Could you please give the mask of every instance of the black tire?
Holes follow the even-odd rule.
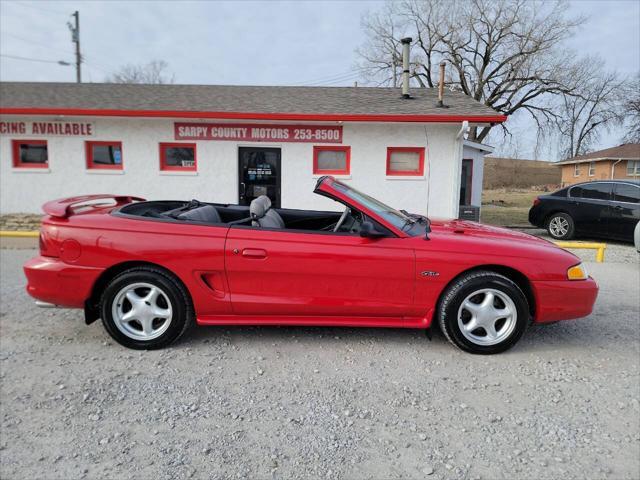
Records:
[[[559,240],[569,240],[573,238],[575,233],[575,224],[573,218],[567,213],[558,212],[549,216],[546,223],[546,227],[549,234],[552,238]],[[566,224],[566,231],[559,227],[564,227]],[[554,223],[559,225],[554,229]]]
[[[451,343],[462,350],[475,354],[493,354],[505,351],[512,347],[521,337],[530,323],[530,313],[527,298],[517,284],[505,276],[489,271],[475,271],[463,275],[453,282],[442,295],[437,312],[440,329]],[[504,336],[498,343],[491,345],[483,345],[475,343],[464,335],[459,325],[458,316],[462,303],[471,295],[483,289],[488,289],[501,292],[512,301],[517,313],[516,318],[510,329],[505,329]],[[480,329],[479,335],[484,331]],[[496,302],[501,302],[500,297]]]
[[[163,270],[151,267],[134,267],[113,278],[106,287],[100,299],[100,308],[102,321],[106,330],[112,338],[125,347],[135,349],[146,350],[159,349],[167,346],[176,341],[194,322],[195,315],[191,300],[184,286],[179,280]],[[113,318],[113,305],[117,295],[127,287],[139,283],[150,284],[160,289],[164,296],[163,300],[172,311],[171,318],[168,326],[162,334],[150,340],[143,340],[132,338],[119,329]]]

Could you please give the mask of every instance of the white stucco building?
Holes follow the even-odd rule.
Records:
[[[0,82],[0,209],[1,213],[39,212],[41,204],[54,198],[94,193],[130,194],[152,199],[192,199],[214,202],[246,204],[262,193],[269,195],[277,207],[331,209],[333,202],[311,193],[318,177],[329,173],[397,208],[436,217],[456,218],[460,203],[480,205],[483,155],[491,149],[465,140],[466,126],[502,122],[505,118],[461,93],[446,92],[445,108],[436,107],[436,93],[428,89],[412,90],[410,99],[402,98],[399,89],[350,87],[271,87],[30,83]]]

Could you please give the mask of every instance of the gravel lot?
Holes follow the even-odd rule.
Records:
[[[619,246],[623,254],[607,253],[607,263],[587,265],[602,287],[594,313],[585,319],[532,328],[514,349],[499,356],[479,357],[457,351],[438,334],[430,343],[420,331],[378,329],[298,328],[198,328],[170,350],[151,352],[132,352],[113,343],[98,323],[86,327],[78,310],[38,310],[25,293],[20,265],[36,251],[0,249],[0,352],[1,398],[0,477],[5,478],[417,478],[504,479],[640,478],[640,312],[638,255],[628,246]],[[590,259],[593,252],[580,252]]]

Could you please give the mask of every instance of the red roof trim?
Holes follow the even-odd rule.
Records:
[[[480,123],[502,123],[508,118],[503,115],[412,115],[390,114],[317,114],[228,112],[191,111],[151,110],[92,109],[66,108],[26,108],[6,107],[0,109],[0,114],[11,115],[57,115],[82,116],[133,117],[166,118],[172,117],[184,118],[232,119],[255,120],[288,120],[311,121],[340,121],[363,122],[427,122],[458,123],[465,121]]]

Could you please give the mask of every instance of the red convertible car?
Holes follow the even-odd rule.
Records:
[[[69,198],[46,203],[40,238],[40,255],[24,264],[28,292],[42,306],[60,306],[84,309],[86,324],[101,319],[108,333],[124,346],[141,350],[165,347],[181,336],[190,325],[294,325],[429,328],[435,322],[451,343],[464,350],[481,354],[500,353],[515,344],[532,322],[543,323],[586,316],[591,312],[599,289],[577,257],[543,240],[521,233],[459,220],[439,222],[392,208],[331,177],[321,177],[314,191],[345,206],[342,212],[274,209],[266,196],[256,198],[249,206],[177,201],[147,201],[134,197],[102,195]]]

